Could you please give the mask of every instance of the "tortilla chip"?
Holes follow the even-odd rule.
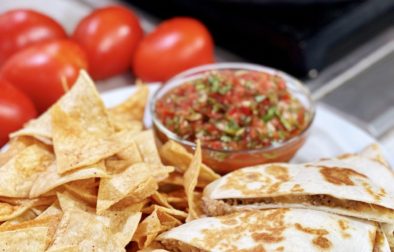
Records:
[[[130,212],[127,208],[122,212],[111,213],[104,216],[98,216],[93,213],[89,213],[76,208],[65,211],[55,234],[54,240],[52,245],[48,251],[58,251],[61,249],[75,249],[76,246],[79,251],[90,251],[94,248],[99,248],[103,251],[124,251],[124,248],[131,238],[141,217],[141,213]]]
[[[52,143],[52,132],[51,119],[50,110],[48,110],[38,117],[38,118],[30,120],[22,129],[12,133],[10,135],[11,138],[22,136],[29,136],[33,137],[46,144],[51,145]]]
[[[157,182],[152,175],[149,166],[144,163],[140,163],[131,166],[127,168],[123,173],[116,174],[109,178],[102,178],[100,182],[97,205],[97,212],[100,213],[105,210],[109,208],[116,203],[125,198],[131,199],[131,202],[139,202],[153,194],[158,188]]]
[[[100,177],[104,177],[108,176],[105,170],[104,162],[101,162],[94,165],[75,170],[62,175],[59,175],[57,171],[56,163],[52,163],[46,172],[40,174],[34,182],[30,192],[30,198],[37,197],[59,186],[73,181],[91,178]]]
[[[167,178],[160,182],[160,186],[178,186],[183,187],[184,183],[184,181],[183,174],[179,172],[172,172]],[[211,182],[208,182],[204,180],[199,179],[196,186],[198,188],[203,188],[209,184]]]
[[[162,163],[156,146],[155,139],[154,135],[152,130],[146,130],[135,135],[134,140],[138,148],[142,158],[145,163],[151,164],[162,165]]]
[[[29,146],[33,145],[34,144],[40,145],[42,143],[31,137],[25,136],[21,136],[23,137],[17,137],[10,140],[7,145],[6,149],[3,148],[0,152],[0,167],[7,163],[9,161],[15,156],[23,150]]]
[[[48,166],[53,162],[54,158],[53,154],[45,148],[38,145],[31,145],[20,152],[10,160],[4,166],[0,167],[0,196],[15,197],[28,197],[30,190],[39,174],[47,170]]]
[[[61,215],[51,215],[53,216],[48,216],[40,218],[22,222],[17,224],[13,224],[5,225],[0,226],[0,232],[11,231],[29,228],[36,227],[47,227],[48,229],[46,240],[46,248],[51,242],[54,234],[61,217]]]
[[[104,211],[101,215],[109,219],[110,224],[109,228],[112,235],[113,234],[114,238],[118,243],[120,247],[125,247],[131,240],[136,230],[141,219],[142,213],[141,215],[140,210],[141,204],[136,204],[125,208],[116,210],[113,209]]]
[[[101,146],[108,148],[108,141],[111,137],[113,132],[110,127],[106,128],[102,126],[96,127],[97,124],[103,125],[99,121],[95,121],[95,117],[99,120],[105,120],[105,110],[99,110],[97,114],[90,118],[86,118],[87,111],[78,111],[70,113],[66,113],[59,105],[52,108],[52,112],[53,142],[57,160],[58,172],[62,174],[68,171],[97,162],[106,157],[107,153],[103,153]]]
[[[180,189],[182,190],[178,190],[168,193],[168,197],[167,198],[168,202],[172,205],[177,209],[186,209],[188,206],[187,198],[185,193],[184,189]]]
[[[183,146],[171,140],[162,145],[159,150],[161,156],[165,162],[178,168],[182,173],[186,171],[193,157]],[[210,168],[201,162],[201,171],[199,177],[200,180],[205,181],[205,185],[221,177]]]
[[[95,206],[97,201],[98,188],[99,182],[94,179],[96,178],[88,178],[90,179],[79,180],[68,183],[63,185],[64,188],[69,192],[76,197],[81,199],[90,204]]]
[[[123,171],[128,167],[134,164],[143,162],[143,160],[138,148],[135,142],[133,141],[132,140],[131,144],[124,149],[120,151],[113,156],[106,159],[106,164],[107,170],[110,174],[114,174],[119,173]]]
[[[185,171],[184,176],[184,182],[185,192],[187,197],[188,205],[189,209],[188,210],[189,214],[186,220],[187,222],[192,220],[198,218],[200,214],[199,213],[198,206],[195,205],[194,196],[194,190],[197,184],[198,179],[200,171],[202,161],[201,150],[201,145],[199,139],[197,142],[195,153],[193,158],[190,164],[188,169]]]
[[[57,121],[53,121],[54,125],[59,125],[59,128],[54,127],[54,143],[55,153],[57,158],[58,172],[63,173],[84,166],[90,165],[113,155],[124,149],[132,143],[135,133],[132,131],[124,131],[116,133],[106,137],[92,134],[85,130],[84,127],[73,125],[75,123],[79,123],[78,118],[76,121],[65,119],[66,115],[61,115],[61,111],[58,118],[57,116],[52,117]],[[58,111],[56,106],[53,110],[55,114]],[[72,130],[73,134],[70,134],[70,130]],[[67,129],[68,125],[71,127]],[[66,121],[70,122],[69,125]]]
[[[180,220],[184,220],[186,219],[188,215],[186,212],[172,208],[169,208],[157,205],[152,205],[148,207],[143,209],[142,212],[145,214],[150,214],[154,211],[157,210],[161,212],[166,213]]]
[[[52,144],[52,125],[51,123],[52,119],[51,115],[53,107],[59,105],[62,110],[69,112],[71,107],[86,106],[92,106],[97,104],[94,102],[97,102],[98,107],[90,107],[93,113],[97,110],[102,109],[103,105],[100,97],[93,82],[85,70],[81,70],[77,80],[71,89],[63,96],[49,109],[39,117],[37,119],[29,121],[29,123],[22,129],[18,131],[11,134],[11,137],[22,136],[30,136],[34,137],[47,144]],[[108,122],[109,127],[108,130],[112,127]],[[105,126],[103,121],[100,125]]]
[[[56,201],[48,207],[39,215],[38,215],[37,219],[39,219],[47,216],[56,215],[62,214],[64,212],[61,209],[58,201]]]
[[[162,206],[164,206],[164,207],[173,209],[173,207],[169,203],[167,199],[167,195],[163,193],[161,193],[157,191],[150,197],[155,201],[155,202]]]
[[[34,219],[38,216],[37,215],[34,210],[29,209],[22,214],[1,224],[0,227],[6,225],[12,225],[20,223],[26,221]],[[0,205],[2,204],[1,202]]]
[[[30,209],[34,207],[34,206],[47,205],[51,204],[53,202],[53,198],[44,198],[28,200],[29,199],[9,199],[7,203],[7,199],[2,198],[1,200],[0,198],[0,222],[9,220],[14,219],[19,216],[20,216]]]
[[[142,122],[144,116],[145,106],[147,102],[149,93],[149,89],[147,85],[138,85],[136,91],[126,100],[120,104],[108,110],[110,117],[111,121],[114,125],[117,130],[121,130],[129,128],[129,124],[136,122]]]
[[[94,213],[95,211],[96,210],[87,204],[87,203],[80,200],[73,196],[69,193],[65,192],[66,193],[58,193],[58,195],[57,195],[60,207],[61,208],[63,212],[74,209],[78,209],[88,212]]]
[[[178,219],[174,217],[163,211],[159,208],[155,208],[153,212],[140,223],[133,237],[133,241],[137,242],[140,249],[144,248],[149,246],[159,234],[165,231],[182,224]]]
[[[47,236],[49,228],[47,227],[34,227],[30,228],[22,229],[10,231],[0,232],[0,239],[1,249],[4,251],[9,251],[28,252],[32,251],[37,252],[45,252],[47,245]]]

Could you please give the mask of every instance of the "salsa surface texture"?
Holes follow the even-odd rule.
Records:
[[[258,149],[282,142],[302,132],[309,123],[309,114],[299,100],[292,95],[287,88],[285,81],[279,76],[257,71],[233,70],[219,70],[207,72],[195,79],[186,82],[170,90],[156,102],[155,109],[156,116],[166,128],[185,140],[193,142],[197,139],[200,139],[204,147],[221,150],[239,150]]]

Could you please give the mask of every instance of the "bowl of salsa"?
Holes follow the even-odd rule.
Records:
[[[186,71],[176,76],[163,85],[154,95],[150,105],[150,110],[153,120],[153,125],[156,135],[161,142],[172,140],[181,144],[189,150],[194,149],[196,140],[200,139],[202,146],[203,162],[220,173],[225,173],[243,167],[271,162],[284,162],[290,160],[304,143],[306,139],[315,114],[314,104],[308,89],[303,86],[301,82],[287,74],[275,69],[257,65],[241,63],[219,63],[199,67]]]

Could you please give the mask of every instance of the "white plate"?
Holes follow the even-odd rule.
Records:
[[[376,142],[376,140],[364,131],[336,114],[327,107],[323,105],[317,105],[315,121],[312,126],[311,133],[307,141],[304,145],[292,160],[292,162],[305,162],[314,161],[324,157],[332,157],[344,153],[348,153],[357,152],[369,144]],[[131,86],[108,91],[101,94],[107,106],[113,106],[121,102],[134,92],[135,88]],[[145,125],[150,128],[151,125],[151,119],[147,108],[145,114]],[[159,86],[158,84],[150,84],[149,86],[151,95],[156,91]],[[394,161],[392,158],[385,153],[388,160],[393,167]]]

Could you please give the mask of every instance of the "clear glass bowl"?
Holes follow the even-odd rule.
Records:
[[[281,71],[271,68],[252,64],[240,63],[217,63],[194,68],[181,73],[169,80],[157,90],[150,102],[150,111],[153,121],[153,128],[158,139],[162,144],[170,139],[184,146],[187,150],[192,152],[195,147],[195,143],[183,139],[165,127],[156,115],[155,110],[156,101],[172,89],[185,83],[185,82],[200,78],[205,73],[214,70],[240,70],[265,72],[274,75],[278,75],[284,79],[287,85],[289,92],[299,100],[310,114],[308,123],[304,130],[297,135],[287,140],[264,148],[243,150],[219,150],[206,147],[202,147],[203,162],[219,173],[226,173],[240,168],[259,164],[275,162],[285,162],[290,160],[304,143],[308,135],[310,127],[313,121],[315,113],[315,107],[309,91],[299,80]]]

